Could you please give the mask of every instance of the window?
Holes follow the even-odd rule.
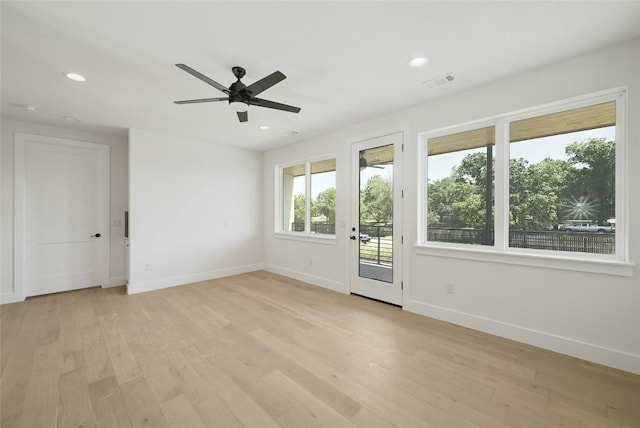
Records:
[[[509,123],[509,247],[546,250],[606,254],[615,254],[615,158],[616,103],[613,101],[514,121]]]
[[[275,232],[296,232],[301,235],[335,235],[336,173],[336,162],[335,158],[306,161],[278,167],[280,180],[279,192],[280,220]]]
[[[493,161],[495,138],[495,126],[488,126],[427,139],[427,223],[427,241],[455,242],[485,245],[493,245],[493,186]]]
[[[625,260],[624,243],[626,229],[623,216],[624,191],[621,123],[624,93],[619,91],[552,106],[533,109],[523,113],[505,115],[476,125],[423,134],[423,157],[422,244],[428,246],[491,248],[496,251],[524,254],[566,254],[572,257],[606,260]]]

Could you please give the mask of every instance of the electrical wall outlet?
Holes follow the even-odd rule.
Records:
[[[447,282],[446,285],[446,292],[449,294],[455,294],[455,284],[452,282]]]

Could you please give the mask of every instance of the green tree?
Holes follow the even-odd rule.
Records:
[[[575,142],[568,145],[565,150],[569,158],[568,163],[573,166],[572,175],[569,181],[570,192],[571,196],[565,205],[565,213],[570,218],[579,218],[596,220],[603,224],[608,218],[615,217],[615,142],[607,141],[603,138],[596,138],[580,142]]]
[[[509,159],[509,220],[511,229],[532,230],[545,230],[566,218],[604,221],[615,216],[615,143],[602,139],[592,139],[569,144],[566,149],[568,161],[548,158],[531,165],[525,158]],[[485,193],[487,183],[486,156],[483,152],[466,155],[458,166],[454,167],[449,177],[428,183],[428,221],[431,226],[483,228],[486,214]]]
[[[305,194],[298,194],[294,196],[294,222],[304,224],[305,222]]]
[[[312,201],[312,216],[317,216],[324,215],[327,219],[327,223],[331,224],[335,224],[336,196],[336,188],[329,188],[319,193],[316,199]]]
[[[572,168],[566,161],[547,158],[536,164],[530,164],[524,159],[510,159],[510,225],[511,229],[536,230],[546,230],[559,221],[562,203],[567,194],[567,184]]]
[[[459,228],[468,228],[481,229],[485,227],[486,211],[487,158],[485,153],[472,153],[464,157],[461,164],[453,168],[450,177],[428,183],[428,220],[430,225]]]
[[[391,179],[385,178],[379,175],[375,175],[368,180],[364,190],[361,193],[361,223],[367,220],[385,224],[393,223],[393,185]]]

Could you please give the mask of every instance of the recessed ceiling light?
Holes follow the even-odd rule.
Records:
[[[63,119],[69,121],[77,121],[78,119],[74,117],[70,116],[63,116]]]
[[[66,73],[65,75],[68,79],[79,82],[85,82],[86,80],[87,79],[83,76],[79,74],[70,72],[71,73]]]
[[[413,68],[421,67],[428,63],[428,58],[424,57],[416,57],[412,59],[411,59],[408,64],[411,67],[415,67]]]
[[[259,128],[261,130],[269,130],[269,126],[265,125],[260,125]]]

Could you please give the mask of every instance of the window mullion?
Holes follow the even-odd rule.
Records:
[[[507,120],[502,119],[496,122],[495,129],[495,140],[496,144],[495,159],[495,190],[494,245],[497,250],[504,250],[508,248],[509,210],[509,129]]]
[[[305,164],[305,234],[311,234],[311,162],[307,161]]]

